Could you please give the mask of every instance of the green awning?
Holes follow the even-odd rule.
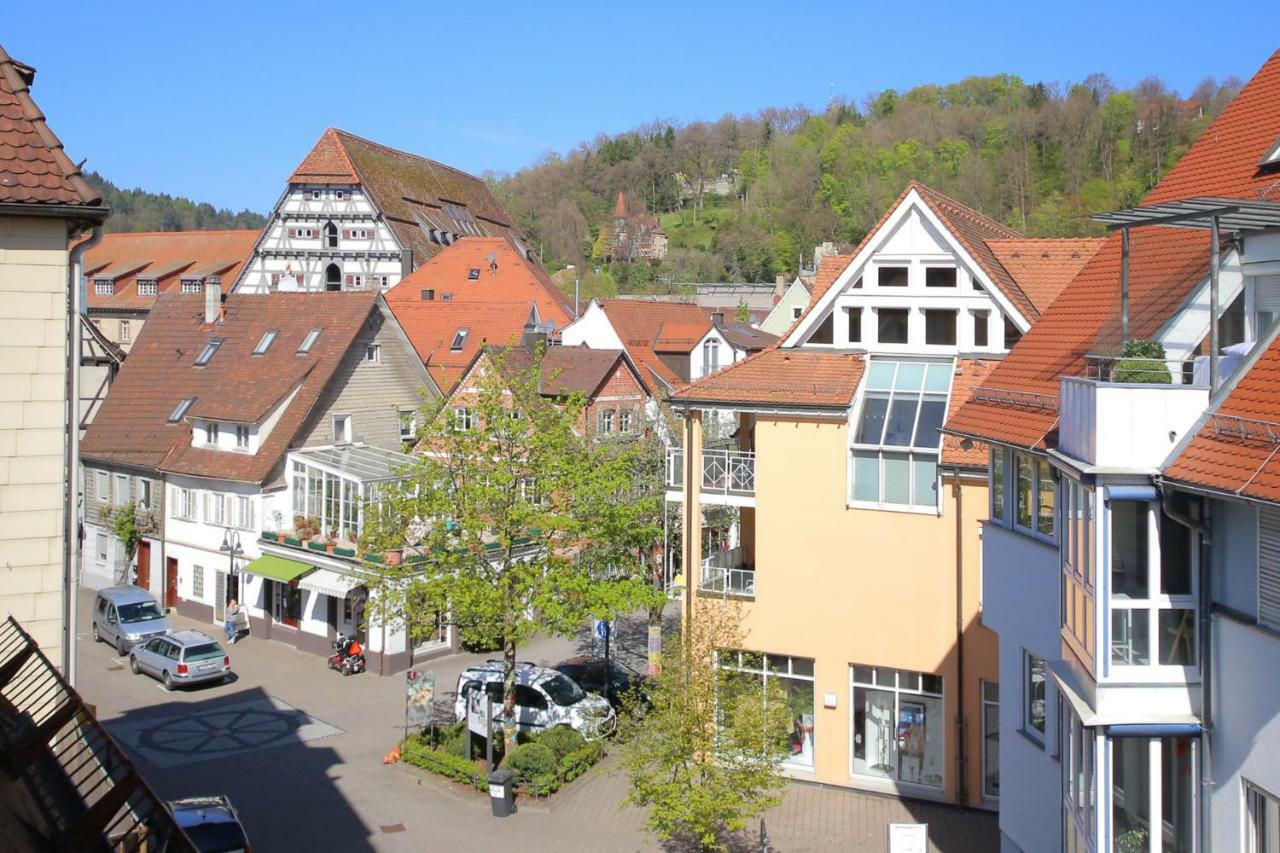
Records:
[[[244,572],[284,582],[292,581],[312,569],[311,565],[272,555],[265,555],[256,559],[245,567]]]

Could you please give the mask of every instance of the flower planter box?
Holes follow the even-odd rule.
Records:
[[[349,557],[354,557],[356,552],[354,548],[335,547],[333,552],[336,556]]]
[[[293,537],[286,536],[284,539],[284,544],[294,547],[302,547],[302,543],[300,539]]]
[[[264,531],[260,534],[260,538],[267,541],[278,541],[278,534],[273,531]]]
[[[364,556],[365,561],[372,563],[382,564],[384,562],[381,554],[369,553]]]
[[[321,542],[309,541],[307,544],[307,548],[313,550],[322,552],[326,550],[325,543]]]

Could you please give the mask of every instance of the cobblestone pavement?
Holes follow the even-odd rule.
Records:
[[[236,681],[165,693],[150,677],[132,675],[107,646],[93,643],[87,633],[90,594],[80,601],[79,689],[162,797],[169,799],[217,792],[232,796],[257,851],[454,851],[486,853],[503,848],[525,851],[641,851],[664,849],[643,832],[643,811],[620,807],[627,786],[610,759],[570,785],[549,802],[522,801],[519,813],[507,819],[491,818],[486,797],[409,767],[381,764],[403,727],[404,679],[370,674],[346,678],[327,670],[323,659],[275,642],[250,637],[229,648]],[[778,853],[837,850],[884,853],[889,822],[928,822],[935,853],[985,853],[999,848],[996,818],[991,814],[794,782],[781,805],[766,815],[772,850]],[[521,650],[520,658],[548,664],[589,649],[588,638],[576,640],[542,639]],[[462,668],[489,655],[459,654],[423,665],[435,671],[442,706],[451,705],[453,687]],[[638,661],[644,654],[644,626],[638,622],[619,631],[618,654]],[[758,831],[754,826],[734,841],[738,851],[759,850]],[[178,627],[192,627],[218,637],[218,628],[176,616]],[[192,755],[179,755],[188,743]]]

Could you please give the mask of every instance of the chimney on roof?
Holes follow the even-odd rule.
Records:
[[[204,324],[212,324],[218,321],[220,317],[222,304],[220,280],[218,276],[208,276],[205,281],[204,297],[205,295],[204,318]]]
[[[401,277],[407,277],[413,270],[413,251],[409,248],[405,248],[400,250],[401,273]]]
[[[721,311],[711,312],[710,318],[713,326],[717,328],[722,328],[724,324],[724,313]]]

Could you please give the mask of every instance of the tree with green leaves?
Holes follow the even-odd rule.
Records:
[[[651,710],[642,717],[624,716],[622,764],[631,786],[625,804],[649,809],[645,827],[661,840],[689,839],[705,850],[726,850],[725,835],[746,827],[748,822],[779,802],[786,782],[780,771],[793,721],[784,693],[775,680],[750,677],[717,666],[722,654],[743,646],[740,603],[725,601],[706,601],[700,603],[674,647],[664,655],[663,665],[650,690]]]
[[[125,563],[128,564],[133,558],[138,545],[142,538],[142,531],[140,526],[135,502],[131,501],[117,508],[110,513],[110,520],[113,534],[121,543]]]
[[[579,393],[551,400],[541,392],[555,380],[542,375],[542,346],[533,352],[522,348],[489,349],[462,381],[463,392],[425,406],[418,455],[399,482],[385,489],[367,506],[363,547],[373,552],[405,547],[400,564],[372,564],[370,611],[388,623],[404,626],[411,639],[427,636],[442,620],[455,627],[464,643],[502,648],[504,667],[503,724],[507,749],[516,743],[515,697],[517,650],[539,633],[572,636],[590,616],[614,615],[648,604],[653,593],[627,551],[616,542],[626,525],[608,508],[626,500],[632,485],[630,456],[613,448],[607,453],[584,430],[585,398]]]

